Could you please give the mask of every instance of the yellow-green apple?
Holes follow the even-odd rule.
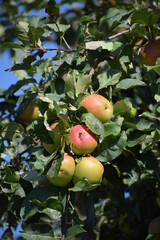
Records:
[[[147,42],[141,49],[139,56],[139,59],[142,65],[153,66],[154,66],[158,57],[160,57],[160,39],[156,40],[155,40]]]
[[[148,233],[153,235],[160,234],[160,217],[157,217],[153,219],[150,223],[148,229]]]
[[[96,94],[92,94],[87,96],[82,100],[81,105],[82,106],[87,109],[88,112],[93,114],[96,117],[103,123],[109,122],[112,116],[113,112],[113,107],[111,103],[104,97],[102,95]]]
[[[74,174],[73,179],[73,183],[75,184],[85,178],[87,178],[90,184],[100,184],[101,182],[104,170],[104,168],[101,162],[97,159],[92,156],[88,156],[86,157],[82,157],[81,161],[76,165]]]
[[[30,123],[35,120],[38,119],[39,115],[39,107],[37,102],[35,101],[32,101],[32,103],[31,101],[23,111],[22,113],[21,105],[19,106],[18,111],[20,121],[26,123]]]
[[[61,161],[61,165],[58,175],[56,177],[52,178],[47,174],[47,176],[50,182],[55,185],[58,186],[64,187],[68,185],[71,181],[72,180],[75,169],[75,161],[73,157],[66,153],[64,154],[64,158],[62,162]]]
[[[61,139],[60,130],[61,130],[58,124],[58,122],[55,122],[51,124],[50,125],[51,130],[54,132],[54,143],[44,143],[43,141],[43,145],[46,151],[51,154],[52,153],[55,151],[60,144],[61,143]]]
[[[67,139],[67,143],[71,145],[72,150],[75,154],[80,155],[91,153],[96,149],[98,143],[97,142],[97,136],[86,126],[82,124],[83,125],[79,124],[74,126],[70,129],[70,131],[69,135]]]
[[[116,102],[114,106],[114,113],[115,115],[118,114],[123,117],[126,119],[124,120],[130,120],[130,119],[135,117],[137,113],[137,110],[133,105],[130,99],[128,98],[124,98],[126,99],[122,99]]]

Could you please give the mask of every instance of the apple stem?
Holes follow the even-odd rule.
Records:
[[[70,192],[68,189],[66,199],[65,210],[65,214],[64,225],[62,231],[62,235],[61,240],[64,240],[66,235],[67,227],[68,218],[69,208],[70,196]]]

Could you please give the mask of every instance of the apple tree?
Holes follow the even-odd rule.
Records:
[[[25,0],[2,0],[0,14],[0,33],[1,53],[8,51],[13,64],[5,71],[15,73],[17,81],[7,89],[0,88],[0,227],[7,225],[7,229],[3,232],[2,239],[15,239],[13,231],[20,223],[22,227],[20,239],[36,239],[41,240],[62,239],[115,240],[120,239],[125,240],[160,239],[160,119],[160,5],[159,1],[127,0],[85,0],[76,1],[70,0]],[[6,80],[1,78],[0,82]]]

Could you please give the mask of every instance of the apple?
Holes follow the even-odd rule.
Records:
[[[137,110],[133,105],[130,99],[128,98],[124,98],[126,99],[122,99],[116,102],[113,109],[114,109],[114,113],[115,115],[118,114],[123,117],[126,119],[124,120],[130,120],[130,119],[135,117],[137,113]]]
[[[112,116],[113,112],[113,107],[111,103],[104,97],[98,94],[92,94],[87,96],[82,100],[81,105],[82,106],[87,109],[88,112],[91,113],[103,123],[109,122]]]
[[[154,66],[158,57],[160,57],[160,39],[156,40],[155,40],[147,42],[141,49],[139,56],[139,59],[142,65],[153,66]]]
[[[72,180],[75,169],[75,161],[73,157],[66,153],[64,154],[64,158],[62,162],[61,161],[61,165],[58,175],[56,177],[52,178],[47,174],[47,176],[50,182],[55,185],[58,186],[64,187],[68,185],[71,181]]]
[[[30,102],[24,110],[25,111],[21,112],[21,104],[18,109],[19,117],[20,121],[26,123],[30,123],[35,120],[38,119],[39,115],[39,107],[37,103],[38,102],[33,101],[31,102]]]
[[[50,127],[52,131],[54,131],[55,136],[54,137],[54,143],[44,143],[43,141],[43,145],[46,151],[51,154],[52,153],[53,153],[60,144],[61,142],[60,130],[59,127],[58,122],[53,122],[55,123],[50,124]]]
[[[101,183],[104,170],[104,168],[101,162],[97,159],[92,156],[88,156],[86,157],[82,157],[81,161],[76,165],[74,174],[73,179],[73,183],[75,184],[80,181],[84,179],[82,178],[87,178],[90,184],[99,184]]]
[[[71,146],[72,150],[75,154],[80,155],[91,153],[96,149],[98,143],[97,142],[97,137],[88,127],[84,125],[78,124],[71,128],[70,131],[67,141]]]
[[[160,217],[157,217],[155,218],[150,222],[148,230],[148,233],[153,235],[160,234]]]

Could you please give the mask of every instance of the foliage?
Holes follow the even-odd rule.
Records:
[[[12,231],[21,221],[23,230],[21,239],[90,239],[118,239],[129,240],[156,239],[156,237],[148,235],[148,225],[153,218],[160,215],[160,170],[159,166],[160,154],[160,60],[158,59],[155,66],[147,67],[140,64],[138,56],[141,46],[148,40],[156,38],[160,35],[159,16],[160,6],[159,1],[125,0],[93,1],[81,0],[77,2],[70,0],[55,1],[17,0],[2,0],[1,5],[0,16],[0,34],[1,52],[9,50],[13,63],[7,71],[13,71],[17,77],[17,81],[8,89],[0,89],[0,188],[0,220],[2,228],[6,223],[9,227],[3,234],[2,239],[14,239]],[[90,187],[89,182],[85,179],[74,186],[72,182],[68,187],[56,187],[49,182],[46,176],[52,166],[54,176],[57,175],[64,153],[67,149],[66,141],[70,128],[78,123],[84,123],[95,133],[99,136],[98,146],[92,155],[97,158],[103,163],[104,171],[102,183],[94,191],[82,192]],[[111,122],[103,124],[91,114],[87,113],[80,105],[82,99],[88,94],[99,93],[111,101],[113,105],[122,99],[130,99],[137,111],[136,117],[127,120],[119,114],[113,114]],[[40,110],[39,118],[28,124],[20,121],[19,114],[19,108],[24,109],[28,103],[36,100]],[[50,121],[59,121],[61,125],[61,143],[52,154],[47,153],[42,143],[54,143],[54,132],[48,127]],[[85,201],[80,203],[84,208],[86,216],[82,221],[75,204],[82,199],[78,195],[84,196]],[[80,156],[73,155],[78,163]]]

